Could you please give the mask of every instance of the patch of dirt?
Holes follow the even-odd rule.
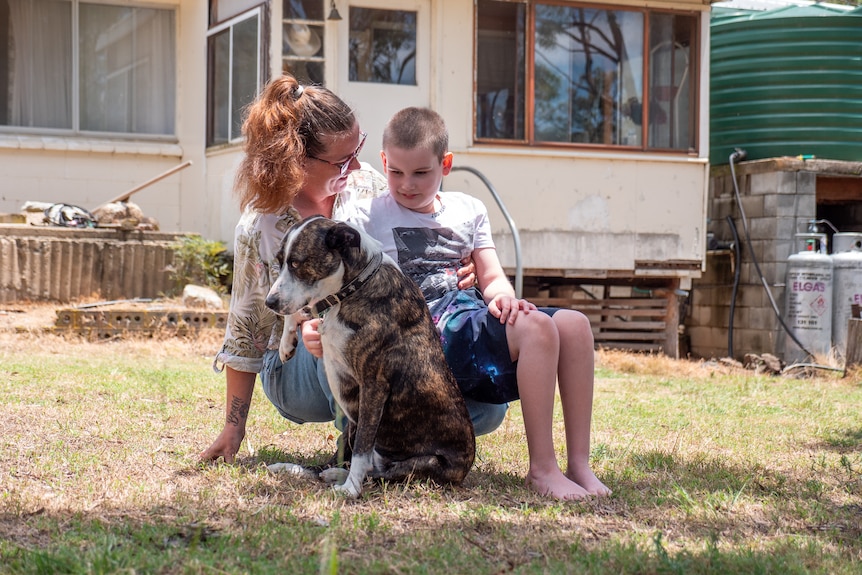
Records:
[[[0,304],[0,348],[13,349],[24,349],[38,339],[39,345],[56,346],[59,351],[70,343],[101,340],[94,337],[87,337],[62,328],[55,329],[59,310],[78,309],[102,311],[143,312],[156,309],[186,310],[199,312],[207,310],[185,308],[180,298],[148,301],[129,301],[109,302],[94,300],[64,304],[55,302],[20,302]],[[752,373],[737,362],[711,359],[674,359],[658,354],[633,353],[619,350],[600,350],[596,353],[596,364],[628,374],[656,375],[674,373],[691,377],[700,377],[704,375]],[[123,340],[140,342],[150,340],[173,341],[175,345],[183,346],[190,343],[196,346],[205,345],[218,349],[225,330],[212,327],[179,334],[168,329],[155,333],[127,331],[111,337],[112,341]],[[862,382],[862,368],[853,368],[844,375],[844,382]],[[816,373],[807,376],[841,377],[830,372]]]
[[[54,303],[14,303],[0,305],[0,332],[36,332],[51,328],[54,324],[57,317],[56,311],[70,306]]]
[[[32,344],[37,340],[39,345],[60,349],[71,343],[89,341],[104,341],[106,337],[113,341],[124,340],[128,341],[173,340],[180,344],[185,340],[194,340],[198,344],[204,341],[217,346],[224,334],[224,329],[217,326],[182,330],[167,328],[154,330],[133,329],[103,330],[98,335],[94,332],[78,333],[75,329],[63,327],[62,322],[58,325],[58,316],[65,310],[98,311],[120,314],[125,317],[146,312],[176,312],[180,315],[190,312],[201,312],[205,315],[212,310],[186,308],[180,299],[161,299],[149,301],[132,300],[109,302],[96,300],[92,301],[68,303],[48,302],[19,302],[0,304],[0,346],[9,350]]]

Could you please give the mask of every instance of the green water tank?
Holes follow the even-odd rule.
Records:
[[[802,155],[835,160],[862,161],[862,9],[849,10],[815,4],[806,7],[794,6],[760,12],[718,11],[711,20],[710,123],[710,160],[712,164],[725,164],[736,147],[748,151],[747,160]]]

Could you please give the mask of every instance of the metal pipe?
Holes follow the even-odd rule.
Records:
[[[733,237],[734,277],[730,304],[728,324],[728,357],[734,358],[733,337],[734,333],[734,319],[736,303],[740,281],[741,267],[741,250],[740,241],[737,229],[732,217],[729,214],[726,219],[731,231]]]
[[[460,170],[470,172],[481,180],[490,191],[508,224],[513,236],[516,262],[514,287],[517,298],[521,298],[523,293],[523,276],[522,255],[520,239],[517,227],[513,219],[506,208],[501,198],[492,184],[479,170],[469,166],[453,166],[452,171]]]
[[[732,180],[737,207],[740,213],[746,240],[750,256],[756,272],[767,295],[773,310],[778,321],[791,339],[798,347],[810,357],[814,357],[785,322],[769,287],[767,280],[762,272],[753,248],[747,220],[741,199],[734,165],[737,160],[744,160],[747,156],[746,150],[736,148],[734,152],[729,155],[729,162]]]

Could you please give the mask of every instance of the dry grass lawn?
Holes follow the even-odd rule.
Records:
[[[314,463],[328,457],[335,445],[334,427],[327,424],[294,425],[281,420],[258,388],[246,440],[238,465],[202,465],[196,456],[220,431],[224,412],[224,376],[211,371],[212,358],[222,339],[216,329],[191,338],[122,339],[96,342],[44,333],[42,328],[53,323],[55,306],[7,307],[0,320],[0,573],[214,573],[506,573],[860,573],[862,562],[862,375],[821,372],[804,379],[760,375],[712,361],[674,361],[658,356],[599,351],[592,439],[594,469],[615,492],[611,498],[568,503],[547,501],[523,488],[527,452],[517,403],[498,432],[479,438],[476,466],[460,488],[442,488],[423,483],[369,486],[359,502],[345,501],[314,480],[268,474],[264,464],[280,460]],[[562,453],[562,417],[554,429]]]

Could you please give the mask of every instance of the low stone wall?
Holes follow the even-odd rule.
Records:
[[[805,232],[809,221],[821,218],[825,208],[859,201],[858,191],[862,186],[862,163],[827,160],[803,160],[796,158],[776,158],[739,163],[735,169],[741,204],[746,215],[751,243],[749,247],[735,194],[730,166],[714,166],[711,171],[708,210],[708,229],[720,245],[707,252],[705,273],[693,282],[690,310],[684,320],[691,353],[697,357],[725,357],[732,351],[733,359],[742,360],[746,354],[772,353],[786,361],[799,350],[788,338],[773,308],[773,300],[783,319],[785,315],[785,284],[789,257],[803,248],[795,234]],[[739,238],[740,252],[738,259],[732,247],[734,239],[728,216],[733,220]],[[735,299],[733,289],[737,265],[739,274]],[[732,322],[730,316],[731,306],[734,312]],[[758,262],[755,267],[752,250]],[[840,231],[855,231],[852,227]]]
[[[87,298],[94,298],[106,300],[160,297],[174,289],[169,269],[175,252],[170,247],[184,234],[118,229],[79,229],[11,224],[0,224],[0,304],[21,301],[46,301],[69,302]]]

